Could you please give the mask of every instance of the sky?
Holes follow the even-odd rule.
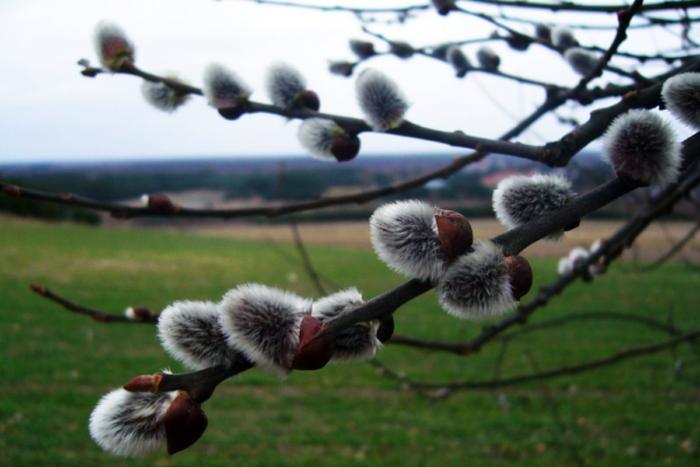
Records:
[[[254,90],[253,100],[269,102],[263,86],[266,68],[273,62],[284,61],[301,70],[310,86],[321,96],[321,111],[358,117],[362,115],[355,99],[354,80],[329,74],[328,60],[352,59],[348,39],[367,38],[354,15],[271,6],[240,0],[1,0],[0,5],[0,66],[3,78],[0,95],[0,162],[14,162],[192,157],[273,156],[304,153],[295,136],[299,122],[263,114],[247,115],[234,122],[224,120],[201,98],[196,97],[170,115],[148,106],[141,96],[139,79],[122,75],[101,75],[91,80],[82,76],[76,62],[83,57],[98,65],[92,39],[96,23],[105,19],[119,24],[136,46],[136,65],[156,74],[172,73],[199,87],[206,65],[217,61],[236,71]],[[457,80],[448,65],[422,57],[403,60],[393,57],[380,57],[360,66],[379,68],[397,82],[412,104],[406,117],[415,123],[444,130],[459,130],[479,136],[497,137],[540,103],[544,94],[540,89],[481,74],[469,74],[466,79]],[[444,17],[428,11],[402,25],[372,24],[371,28],[392,38],[421,46],[490,35],[494,26],[454,14]],[[576,84],[578,78],[561,58],[538,46],[525,53],[509,51],[503,43],[491,46],[501,55],[503,71],[568,85]],[[362,134],[362,153],[412,153],[434,151],[458,155],[466,152],[444,145],[382,134]],[[672,33],[647,31],[631,34],[627,48],[649,53],[680,43]],[[567,129],[548,116],[520,141],[536,144],[559,138]],[[615,31],[598,31],[578,36],[582,42],[607,46]],[[338,1],[315,3],[365,5],[401,5],[421,3],[414,1]],[[576,17],[585,22],[615,24],[614,15]],[[534,11],[529,16],[552,22],[553,15]],[[588,113],[566,108],[561,113],[585,118]],[[477,47],[463,49],[473,59]],[[564,22],[574,16],[560,15]]]

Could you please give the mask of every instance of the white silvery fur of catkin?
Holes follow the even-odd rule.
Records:
[[[554,175],[537,174],[532,176],[522,175],[516,175],[503,179],[494,190],[492,200],[492,206],[498,220],[509,229],[517,227],[565,206],[574,196],[570,182],[562,176]],[[556,240],[560,238],[563,232],[557,231],[544,238],[550,240]]]
[[[237,361],[245,358],[240,352],[231,347],[228,343],[228,335],[223,329],[220,322],[220,310],[216,304],[211,302],[189,301],[177,301],[165,308],[159,316],[157,325],[159,338],[162,346],[173,357],[191,369],[198,370],[217,365],[231,365]]]
[[[285,63],[276,63],[269,67],[266,74],[265,82],[268,95],[273,103],[278,106],[286,108],[292,107],[297,96],[306,89],[306,82],[304,78],[298,70],[290,65]]]
[[[163,83],[156,83],[144,80],[141,89],[144,99],[152,106],[159,110],[167,112],[172,112],[187,101],[187,96],[178,95],[172,88]]]
[[[345,131],[333,121],[328,119],[318,118],[310,118],[304,120],[299,127],[297,137],[301,145],[312,154],[315,158],[326,161],[338,162],[336,158],[331,151],[336,135]]]
[[[576,47],[578,43],[572,31],[566,27],[562,26],[555,26],[551,31],[552,44],[556,47],[560,49],[565,50],[572,47]]]
[[[373,357],[382,345],[376,336],[379,325],[378,321],[374,320],[370,322],[356,323],[338,332],[334,340],[334,347],[333,360],[368,359]],[[335,293],[315,301],[312,306],[312,316],[326,323],[346,314],[364,303],[361,293],[355,288],[350,288]]]
[[[618,174],[622,174],[652,185],[660,185],[670,183],[677,178],[682,160],[681,153],[681,146],[677,141],[673,130],[667,122],[658,114],[648,110],[637,110],[629,111],[617,117],[608,128],[604,136],[604,156]]]
[[[91,413],[89,423],[89,431],[92,438],[103,450],[119,456],[138,456],[155,450],[164,448],[166,443],[165,430],[162,419],[170,404],[177,395],[177,391],[162,393],[129,392],[121,388],[113,391],[103,396]]]
[[[128,38],[122,29],[117,24],[104,20],[98,23],[95,29],[93,40],[96,52],[101,63],[109,70],[111,70],[109,57],[104,57],[102,52],[103,50],[103,46],[110,40],[115,39],[119,39],[125,42],[128,46],[130,50],[130,54],[133,60],[134,54],[134,47],[132,42]]]
[[[473,251],[464,254],[451,264],[437,286],[437,291],[439,302],[448,313],[461,319],[476,319],[487,318],[499,315],[511,309],[515,303],[512,292],[506,263],[499,247],[487,240],[473,243]]]
[[[362,71],[356,81],[356,91],[358,103],[364,114],[366,122],[375,130],[383,131],[391,129],[400,125],[409,106],[403,94],[394,81],[378,70],[369,68]]]
[[[407,277],[436,281],[443,275],[448,261],[442,249],[441,243],[437,235],[437,228],[435,218],[437,211],[435,207],[416,200],[394,202],[383,205],[376,209],[370,219],[370,237],[375,253],[393,270]]]
[[[597,55],[585,49],[578,47],[570,47],[564,53],[564,58],[574,71],[580,75],[586,76],[592,72],[597,66],[599,59]]]
[[[304,315],[310,313],[311,301],[288,292],[258,284],[246,284],[227,291],[219,305],[221,312],[220,318],[223,330],[228,334],[228,343],[258,365],[274,372],[283,377],[288,374],[294,357],[298,349],[300,325]]]
[[[700,129],[700,72],[685,72],[672,77],[665,81],[662,88],[662,98],[668,110],[676,117],[684,123],[696,130]]]
[[[218,109],[222,109],[235,106],[243,99],[248,98],[252,92],[236,73],[220,64],[214,63],[207,66],[204,73],[204,79],[203,92],[209,104]]]

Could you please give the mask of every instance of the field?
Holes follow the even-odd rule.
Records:
[[[203,438],[190,449],[171,458],[161,452],[127,464],[141,466],[219,465],[264,466],[289,465],[341,466],[576,465],[697,465],[700,461],[700,367],[696,350],[686,345],[589,373],[491,391],[466,391],[438,401],[405,389],[381,375],[368,363],[335,365],[313,373],[294,372],[285,382],[255,369],[222,384],[205,407],[210,424]],[[219,299],[227,289],[244,282],[260,282],[314,297],[314,290],[304,274],[293,246],[280,239],[274,245],[264,238],[241,239],[228,234],[184,233],[152,230],[104,229],[0,219],[0,343],[0,466],[124,465],[124,461],[101,452],[87,434],[87,419],[99,396],[135,376],[168,367],[183,370],[159,348],[152,325],[102,324],[69,313],[30,292],[27,285],[35,281],[81,303],[118,312],[128,305],[143,304],[158,310],[177,299]],[[673,323],[686,330],[699,328],[700,272],[676,261],[651,272],[638,272],[628,262],[615,267],[594,286],[578,283],[533,316],[533,323],[578,312],[603,311],[629,312]],[[546,331],[523,334],[506,346],[501,376],[509,376],[596,359],[629,347],[668,339],[664,333],[635,323],[612,321],[583,321]],[[464,358],[388,345],[378,356],[388,367],[419,380],[439,381],[491,379],[502,346],[495,341],[478,354]],[[330,245],[316,240],[307,246],[319,271],[342,287],[356,285],[368,298],[401,282],[364,245]],[[404,335],[438,339],[469,339],[487,323],[460,322],[441,312],[432,292],[397,311],[397,331]],[[537,287],[555,278],[555,258],[533,258]]]

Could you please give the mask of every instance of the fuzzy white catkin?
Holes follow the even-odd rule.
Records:
[[[218,365],[229,365],[245,358],[241,353],[237,351],[228,344],[228,335],[223,329],[220,323],[220,310],[216,303],[200,301],[177,301],[165,308],[159,316],[157,327],[161,344],[168,353],[191,369],[196,370]]]
[[[241,79],[236,73],[222,65],[214,63],[206,67],[204,74],[204,79],[203,92],[209,104],[217,109],[223,109],[235,106],[243,99],[247,99],[251,95],[252,91]]]
[[[631,110],[615,119],[605,132],[604,139],[604,155],[619,176],[644,185],[661,185],[673,182],[677,178],[682,160],[681,148],[671,127],[660,115],[650,110]]]
[[[437,228],[435,218],[438,208],[416,200],[409,200],[390,203],[381,206],[375,210],[370,219],[370,237],[375,253],[393,270],[407,277],[435,281],[443,275],[448,261],[443,251],[441,243],[437,235]]]
[[[166,112],[173,112],[187,101],[187,96],[179,94],[170,87],[164,83],[157,83],[144,80],[141,89],[142,94],[145,100],[156,109]]]
[[[300,143],[311,155],[320,160],[336,162],[337,160],[332,151],[334,142],[338,135],[346,135],[345,130],[338,125],[332,120],[320,118],[308,118],[303,121],[299,127],[297,137]]]
[[[109,393],[102,397],[90,415],[89,426],[89,432],[94,441],[104,450],[115,455],[129,457],[142,455],[152,451],[164,448],[166,443],[165,430],[162,419],[170,404],[177,395],[177,391],[156,394],[140,392],[130,392],[120,388]]]
[[[378,321],[374,320],[369,322],[356,323],[338,332],[334,338],[333,360],[369,359],[373,357],[382,345],[377,338],[377,332],[379,325]],[[349,288],[324,297],[314,302],[312,306],[312,316],[325,323],[343,316],[364,303],[361,293],[355,288]]]
[[[537,174],[535,175],[516,175],[503,179],[494,190],[492,200],[492,207],[499,221],[508,228],[514,228],[540,217],[550,212],[555,211],[565,206],[574,196],[571,184],[566,178],[557,175]],[[555,232],[546,238],[550,240],[555,240],[561,237],[562,232]]]
[[[270,370],[282,377],[287,376],[298,347],[300,326],[304,315],[311,311],[311,301],[285,291],[258,284],[245,284],[228,291],[218,305],[221,311],[220,320],[223,330],[228,336],[229,345],[242,353],[257,365]]]
[[[564,58],[574,71],[580,75],[586,76],[595,70],[599,60],[598,55],[585,49],[578,47],[570,47],[564,53]]]
[[[437,284],[437,292],[440,305],[450,314],[462,319],[477,319],[486,318],[502,314],[512,308],[515,303],[511,288],[507,265],[499,247],[490,241],[478,241],[473,244],[473,251],[463,255],[450,265],[446,272]]]
[[[685,72],[670,78],[664,82],[662,89],[662,98],[668,110],[676,117],[684,123],[694,129],[700,129],[700,72]]]
[[[277,63],[270,66],[267,71],[265,81],[267,92],[271,100],[275,105],[286,108],[292,108],[298,95],[306,89],[306,82],[303,76],[297,69],[290,65],[285,63]]]
[[[356,81],[356,92],[358,103],[365,116],[366,121],[374,130],[383,131],[395,128],[401,124],[409,105],[403,94],[394,81],[389,78],[381,72],[375,69],[368,68],[362,71]]]
[[[134,61],[134,47],[120,26],[109,21],[103,20],[98,23],[95,29],[94,36],[94,44],[96,52],[100,61],[104,67],[112,71],[119,70],[125,63]]]

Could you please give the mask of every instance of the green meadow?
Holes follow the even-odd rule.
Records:
[[[401,387],[365,362],[333,365],[317,372],[295,372],[285,381],[255,369],[223,383],[205,406],[210,425],[199,443],[172,457],[159,453],[126,462],[102,452],[91,440],[86,427],[89,414],[101,395],[138,375],[167,367],[183,371],[158,345],[154,326],[133,324],[102,324],[68,312],[29,291],[28,284],[35,282],[85,305],[120,313],[126,306],[142,304],[157,310],[180,298],[218,300],[230,288],[245,282],[258,282],[316,296],[292,245],[218,238],[151,230],[109,229],[0,219],[0,466],[187,465],[441,466],[542,465],[632,466],[693,465],[700,464],[700,354],[688,345],[583,374],[488,391],[466,391],[438,400]],[[502,356],[501,378],[597,359],[630,347],[669,339],[666,333],[635,323],[616,321],[583,321],[517,336],[506,346],[495,340],[476,355],[461,357],[388,345],[377,358],[392,369],[420,381],[482,380],[497,377],[496,363]],[[680,263],[669,263],[654,271],[641,273],[619,264],[592,285],[577,283],[532,316],[533,323],[582,312],[613,311],[633,313],[672,323],[688,331],[700,327],[700,272]],[[357,286],[367,298],[402,283],[369,250],[306,245],[318,270],[342,287]],[[408,336],[449,340],[469,339],[488,323],[459,321],[441,311],[432,292],[396,311],[397,332]],[[536,287],[555,279],[555,260],[534,258]]]

